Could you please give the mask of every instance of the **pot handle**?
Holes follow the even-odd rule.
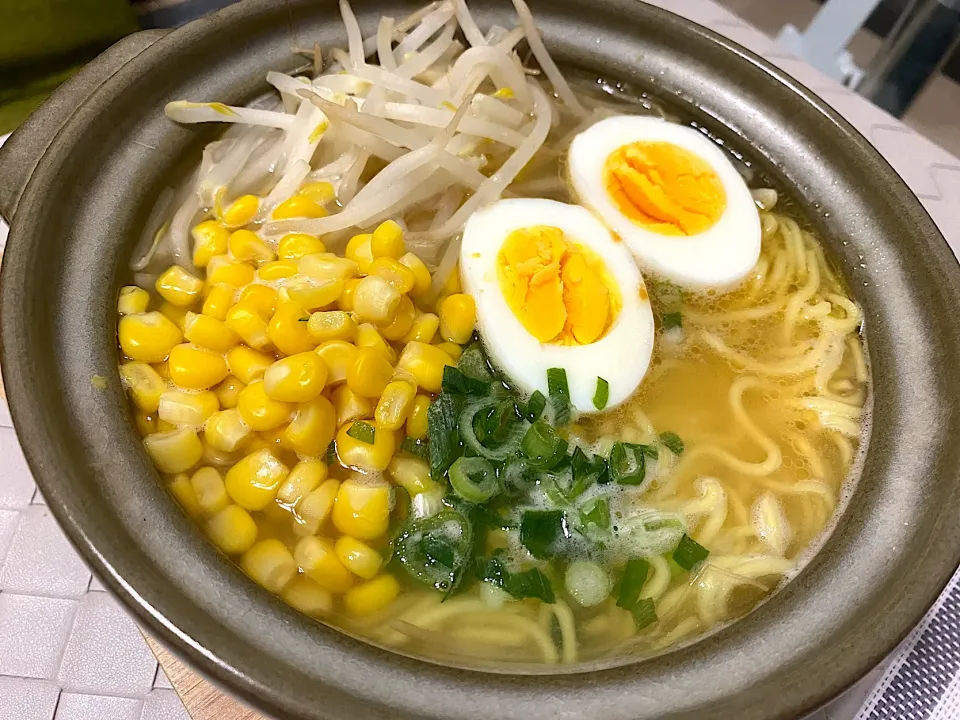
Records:
[[[45,151],[78,107],[123,66],[169,32],[166,28],[136,32],[121,39],[95,58],[53,92],[47,100],[25,120],[0,148],[0,216],[10,223],[29,179]]]

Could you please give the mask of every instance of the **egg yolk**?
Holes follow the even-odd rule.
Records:
[[[679,146],[665,142],[635,142],[619,148],[607,157],[604,167],[604,184],[610,197],[621,212],[633,221],[652,231],[667,235],[688,236],[705,231],[720,218],[726,206],[726,197],[722,182],[711,166],[699,156]]]
[[[500,286],[509,307],[527,331],[541,342],[569,345],[587,345],[601,338],[615,318],[620,306],[620,297],[603,261],[592,251],[567,239],[561,229],[549,226],[535,226],[515,230],[508,235],[499,253],[497,267]]]

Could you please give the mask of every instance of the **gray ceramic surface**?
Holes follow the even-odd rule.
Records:
[[[12,222],[0,292],[3,374],[20,440],[50,507],[88,562],[146,626],[207,674],[266,712],[296,718],[455,718],[461,720],[716,718],[794,718],[822,703],[862,676],[903,638],[936,597],[960,559],[958,472],[960,421],[955,402],[960,388],[960,274],[945,242],[906,186],[860,135],[802,86],[740,47],[678,17],[629,0],[531,2],[547,43],[560,62],[629,81],[686,107],[693,117],[720,131],[764,171],[790,189],[839,260],[866,314],[876,392],[873,431],[860,486],[825,548],[789,586],[740,622],[696,644],[642,663],[555,674],[499,675],[440,667],[372,647],[303,617],[254,585],[212,548],[166,495],[137,438],[116,372],[115,297],[141,224],[159,190],[214,131],[178,127],[163,117],[163,103],[180,98],[241,103],[266,90],[266,69],[290,70],[302,62],[289,49],[319,41],[324,48],[345,43],[336,4],[329,0],[247,1],[173,32],[131,37],[55,95],[0,153],[0,209]],[[356,9],[366,33],[384,11],[398,18],[411,8],[394,2],[358,2]],[[481,25],[513,23],[508,2],[472,3]],[[96,375],[107,379],[103,390],[90,382]]]

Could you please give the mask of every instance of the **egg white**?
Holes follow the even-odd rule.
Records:
[[[614,238],[606,227],[592,214],[582,207],[544,199],[509,199],[496,202],[474,213],[466,223],[461,247],[460,262],[463,287],[476,300],[478,328],[490,358],[519,389],[528,394],[538,390],[548,395],[547,368],[561,367],[566,370],[572,403],[579,412],[596,412],[593,402],[599,376],[609,383],[608,409],[630,397],[648,370],[654,342],[654,321],[644,282],[626,246]],[[568,240],[587,248],[602,259],[620,295],[621,307],[616,319],[600,339],[588,345],[563,345],[543,344],[526,330],[510,308],[501,290],[497,272],[497,259],[504,242],[512,231],[540,225],[559,227]]]
[[[760,254],[761,230],[758,212],[749,190],[738,172],[718,146],[696,130],[657,118],[637,116],[617,116],[602,120],[575,137],[568,151],[568,168],[570,181],[581,202],[593,210],[629,246],[641,269],[689,289],[726,291],[737,287],[756,264]],[[726,208],[716,223],[701,233],[689,236],[668,236],[646,229],[622,213],[610,197],[604,185],[604,165],[609,155],[621,147],[637,141],[672,143],[700,157],[715,171],[726,193]]]

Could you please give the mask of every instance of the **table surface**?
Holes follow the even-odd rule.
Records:
[[[258,717],[198,677],[155,641],[146,642],[135,624],[96,580],[61,533],[34,484],[18,444],[5,401],[0,397],[0,510],[0,717],[21,720],[191,720],[254,720]],[[884,112],[806,65],[735,15],[710,0],[652,0],[655,4],[694,20],[760,54],[820,95],[873,143],[909,185],[943,232],[955,253],[960,249],[960,161]],[[885,663],[833,704],[814,714],[810,720],[852,720],[885,672]],[[7,228],[0,220],[0,249],[6,241]]]

